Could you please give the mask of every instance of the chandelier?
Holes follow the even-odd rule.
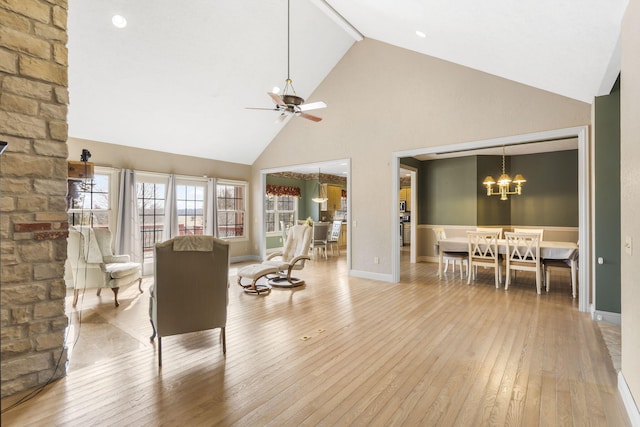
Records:
[[[327,194],[326,187],[321,184],[320,177],[320,170],[319,168],[318,174],[318,178],[316,192],[315,191],[314,196],[312,199],[313,202],[318,203],[323,203],[327,201],[328,199]]]
[[[507,195],[522,195],[522,184],[526,182],[526,180],[521,174],[517,173],[512,181],[511,177],[505,172],[505,149],[503,145],[502,162],[502,173],[497,182],[490,176],[485,177],[483,184],[487,189],[487,196],[500,195],[500,200],[506,200],[508,199]],[[511,189],[511,183],[515,183],[515,187],[513,191]],[[495,184],[499,185],[496,192],[493,186]]]

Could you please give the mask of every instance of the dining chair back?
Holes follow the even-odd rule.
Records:
[[[578,256],[578,252],[576,252],[573,259],[562,260],[556,259],[541,259],[544,282],[546,286],[546,291],[549,292],[551,279],[551,272],[555,271],[560,272],[569,273],[571,278],[572,290],[572,297],[576,299],[576,280],[577,282],[576,271],[572,271],[572,261],[577,262]]]
[[[338,257],[340,254],[339,242],[341,233],[342,225],[342,221],[338,220],[334,220],[332,224],[331,228],[327,242],[327,246],[331,247],[331,251],[332,257],[334,254],[334,248],[336,249]]]
[[[323,222],[314,222],[313,225],[311,245],[311,249],[314,260],[317,259],[318,252],[325,259],[327,258],[327,254],[326,250],[327,246],[328,230],[329,223]]]
[[[521,233],[505,232],[507,252],[506,261],[506,268],[505,291],[509,287],[512,271],[531,271],[535,273],[537,294],[541,293],[542,276],[540,254],[540,234],[536,232],[530,233]]]
[[[540,238],[540,241],[543,241],[544,229],[540,228],[514,228],[513,231],[515,233],[535,233],[539,234]]]
[[[476,227],[476,231],[479,232],[498,232],[498,239],[502,239],[503,232],[503,228],[499,227]]]
[[[500,267],[501,257],[498,248],[498,239],[502,229],[491,229],[491,231],[467,231],[468,241],[468,257],[469,255],[468,267],[470,271],[467,282],[470,285],[472,277],[475,281],[476,272],[474,267],[481,266],[495,269],[495,285],[498,289],[501,281],[501,265]]]
[[[457,261],[459,263],[460,273],[460,277],[463,278],[463,265],[467,266],[467,274],[469,273],[468,262],[468,252],[454,252],[445,251],[443,254],[443,260],[445,263],[445,267],[443,272],[447,273],[449,261],[453,262],[453,271],[455,275],[456,263]],[[435,236],[437,242],[446,239],[446,233],[443,227],[435,227],[433,229]]]

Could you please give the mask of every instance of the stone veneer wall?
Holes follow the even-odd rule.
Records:
[[[67,142],[68,66],[66,42],[68,0],[0,0],[0,139],[10,144],[0,159],[0,233],[1,397],[47,383],[50,379],[65,376],[67,357],[64,336],[68,321],[65,311],[64,263],[66,258],[67,216],[66,212]]]

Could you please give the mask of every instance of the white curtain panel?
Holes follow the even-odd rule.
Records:
[[[142,262],[142,245],[137,206],[137,197],[135,171],[128,169],[122,169],[120,176],[120,185],[118,211],[115,238],[115,245],[116,253],[121,254],[129,254],[133,262]]]
[[[207,183],[207,207],[206,211],[207,213],[205,234],[209,235],[213,235],[214,237],[218,237],[217,221],[216,184],[216,178],[208,178]]]
[[[162,240],[165,241],[170,239],[175,236],[179,235],[178,215],[176,197],[176,178],[175,174],[170,174],[166,191],[165,200],[164,218],[163,235]]]

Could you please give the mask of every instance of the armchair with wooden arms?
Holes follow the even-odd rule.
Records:
[[[212,236],[190,235],[176,237],[155,245],[155,282],[151,289],[149,313],[153,331],[151,341],[158,336],[158,364],[162,366],[162,338],[169,336],[217,328],[221,328],[222,353],[226,354],[226,338],[225,331],[227,316],[228,291],[229,251],[228,243]]]
[[[74,292],[73,307],[76,306],[80,290],[88,288],[97,288],[97,296],[103,287],[111,288],[114,294],[115,307],[119,307],[118,296],[119,287],[138,281],[138,289],[142,294],[141,281],[142,283],[141,263],[131,262],[129,255],[114,255],[111,246],[111,233],[109,229],[103,228],[77,227],[71,226],[69,230],[67,249],[66,277],[73,282]]]

